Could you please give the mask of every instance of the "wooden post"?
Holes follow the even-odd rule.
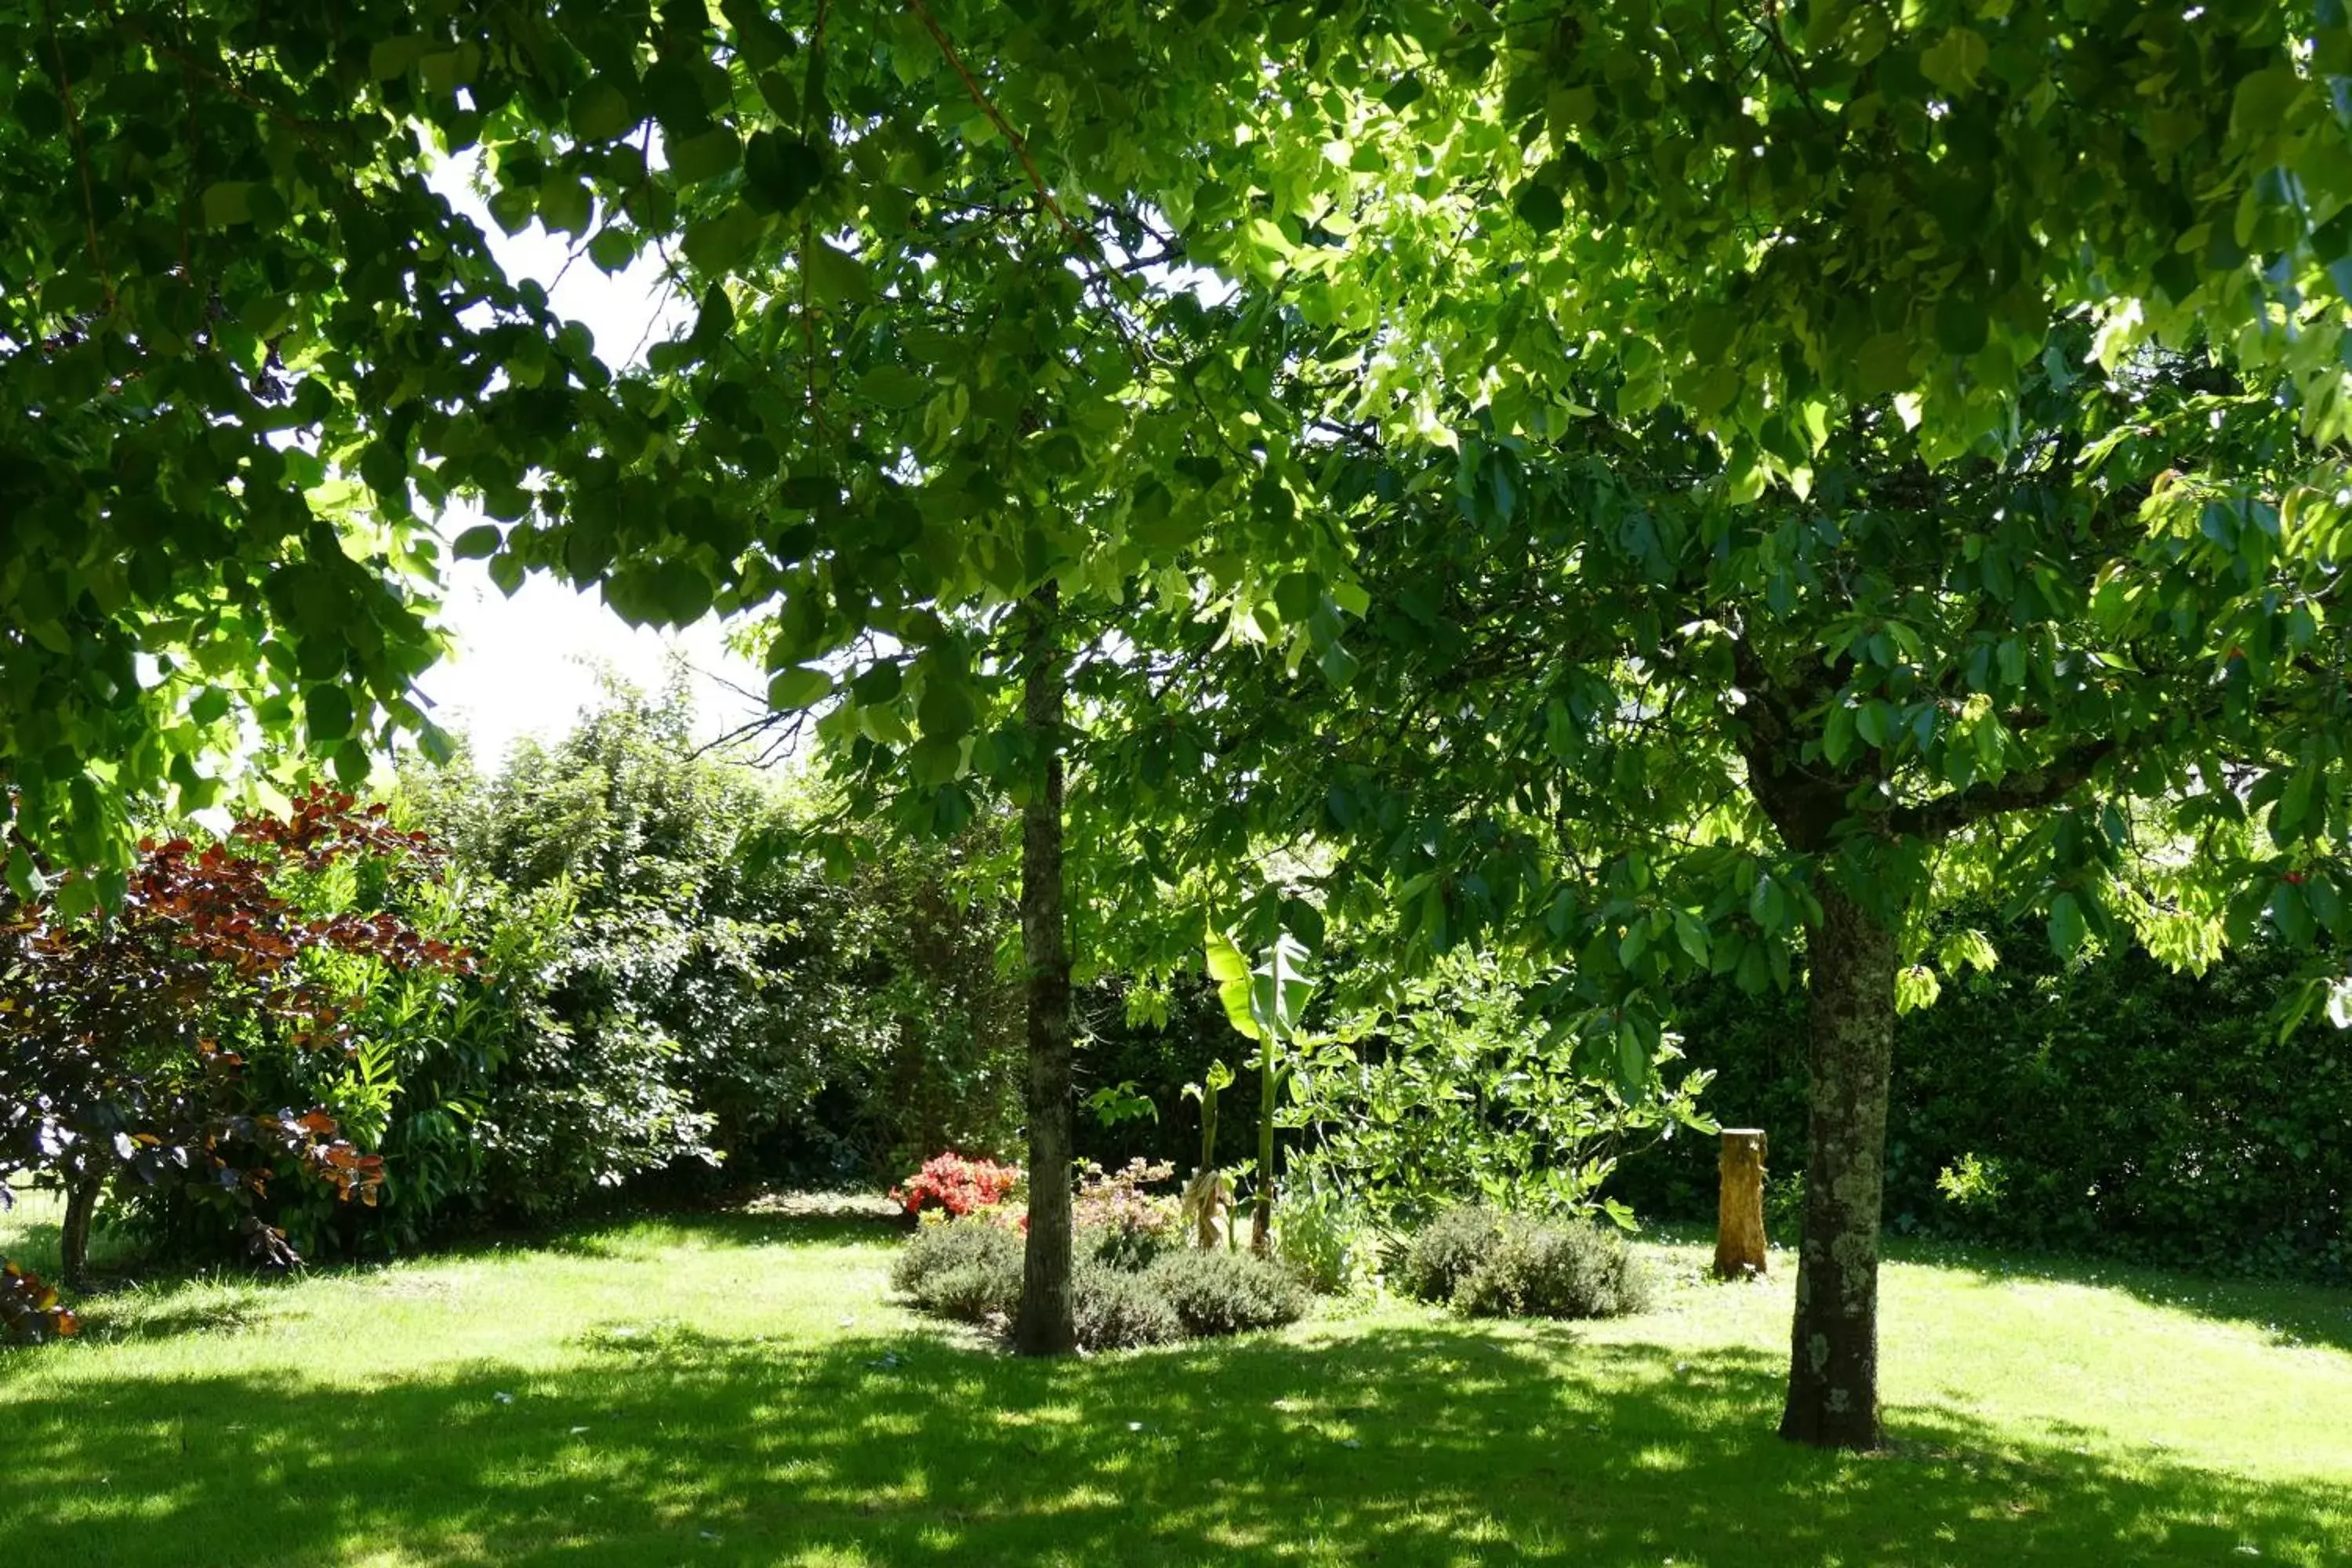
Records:
[[[1767,1240],[1763,1215],[1763,1191],[1767,1142],[1765,1131],[1754,1129],[1725,1129],[1719,1158],[1720,1186],[1718,1237],[1713,1272],[1717,1279],[1735,1279],[1767,1272]]]

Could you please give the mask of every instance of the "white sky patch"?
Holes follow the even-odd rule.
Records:
[[[467,738],[480,764],[495,767],[519,738],[555,739],[602,699],[605,671],[654,694],[666,688],[674,661],[683,659],[688,670],[698,734],[710,739],[762,711],[765,675],[726,647],[721,626],[714,616],[675,634],[630,627],[596,596],[534,574],[510,600],[490,581],[482,562],[454,563],[442,617],[457,647],[418,683],[438,724]],[[650,256],[609,277],[582,255],[574,260],[572,242],[533,225],[511,237],[502,233],[470,184],[479,156],[470,154],[444,163],[433,174],[432,185],[480,227],[510,278],[531,278],[548,289],[552,310],[590,329],[599,358],[615,368],[639,358],[645,347],[690,325],[694,306],[665,287],[657,259]],[[443,517],[440,531],[448,539],[485,520],[476,508],[461,503]]]

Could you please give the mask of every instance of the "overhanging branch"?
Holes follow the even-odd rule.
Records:
[[[2103,738],[2084,744],[2042,769],[2007,778],[1997,784],[1981,784],[1926,802],[1895,807],[1884,815],[1885,826],[1892,834],[1938,838],[1990,816],[2053,804],[2087,783],[2100,763],[2116,750],[2114,739]]]

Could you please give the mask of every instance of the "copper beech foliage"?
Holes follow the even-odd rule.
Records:
[[[347,1048],[355,997],[352,965],[327,962],[332,954],[364,959],[395,971],[472,972],[470,953],[421,935],[387,912],[314,911],[300,896],[309,880],[344,862],[370,863],[384,872],[438,875],[440,852],[424,835],[393,827],[382,804],[360,806],[351,795],[313,787],[284,816],[255,816],[238,823],[225,840],[203,845],[184,837],[143,840],[119,908],[110,916],[62,917],[49,900],[16,907],[0,923],[0,1178],[32,1171],[71,1189],[115,1181],[193,1184],[244,1211],[239,1223],[257,1260],[283,1266],[296,1260],[283,1235],[252,1211],[275,1169],[291,1169],[370,1205],[383,1179],[382,1158],[355,1147],[325,1108],[252,1111],[239,1080],[247,1064],[236,1044],[315,1051]],[[45,1288],[12,1273],[10,1300],[37,1301]]]
[[[0,1259],[0,1345],[13,1342],[37,1342],[78,1333],[79,1325],[75,1314],[62,1305],[57,1290],[38,1276],[20,1268],[15,1261]]]

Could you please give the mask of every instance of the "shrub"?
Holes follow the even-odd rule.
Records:
[[[1118,1171],[1106,1173],[1100,1165],[1087,1161],[1074,1202],[1074,1223],[1090,1256],[1112,1268],[1141,1269],[1173,1247],[1179,1240],[1180,1208],[1177,1200],[1147,1193],[1147,1184],[1171,1179],[1174,1168],[1168,1163],[1151,1164],[1139,1157]]]
[[[1000,1206],[1020,1182],[1022,1173],[1018,1166],[967,1158],[951,1151],[932,1157],[901,1186],[893,1188],[888,1195],[912,1215],[937,1209],[957,1218]]]
[[[1173,1342],[1185,1337],[1185,1325],[1170,1299],[1152,1276],[1090,1260],[1077,1266],[1073,1276],[1073,1309],[1078,1343],[1088,1350],[1123,1349]]]
[[[1020,1233],[985,1218],[964,1218],[923,1226],[910,1237],[892,1264],[891,1284],[919,1309],[963,1321],[981,1322],[995,1312],[1010,1315],[1018,1305],[1024,1265],[1024,1243]]]
[[[1342,1295],[1371,1274],[1378,1249],[1377,1236],[1360,1203],[1339,1192],[1291,1186],[1277,1195],[1275,1216],[1275,1249],[1282,1263],[1313,1292],[1322,1295]]]
[[[1442,1211],[1410,1242],[1397,1271],[1399,1282],[1406,1293],[1418,1300],[1433,1302],[1452,1301],[1459,1286],[1496,1247],[1504,1227],[1500,1215],[1481,1205],[1460,1205]]]
[[[56,1289],[13,1261],[0,1258],[0,1344],[34,1343],[77,1333],[79,1325],[74,1314],[61,1305]]]
[[[1651,1299],[1648,1280],[1622,1234],[1592,1222],[1574,1221],[1558,1226],[1515,1218],[1504,1223],[1495,1246],[1459,1280],[1449,1300],[1455,1310],[1473,1317],[1604,1318],[1643,1310]]]
[[[1293,1323],[1305,1314],[1311,1298],[1307,1288],[1285,1267],[1250,1253],[1185,1248],[1168,1252],[1156,1260],[1141,1278],[1168,1302],[1187,1334],[1202,1337],[1226,1335]]]

